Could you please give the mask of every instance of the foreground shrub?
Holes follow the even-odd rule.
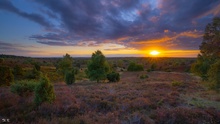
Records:
[[[140,79],[145,79],[150,77],[147,75],[142,75],[141,74]]]
[[[192,64],[191,68],[191,72],[192,72],[199,76],[204,80],[207,80],[208,78],[207,73],[210,67],[210,66],[213,62],[214,61],[209,58],[205,56],[198,55],[196,62]]]
[[[54,87],[53,86],[50,82],[48,78],[45,76],[41,76],[40,81],[38,84],[37,86],[36,84],[35,91],[35,97],[34,101],[36,105],[40,105],[41,103],[46,102],[52,103],[55,99]]]
[[[134,63],[135,62],[131,62],[129,65],[127,70],[130,71],[143,71],[144,69],[142,65]]]
[[[9,86],[10,84],[10,83],[14,81],[14,77],[12,73],[12,72],[9,67],[5,66],[0,66],[0,86],[6,86],[4,85]]]
[[[174,86],[180,86],[184,83],[177,81],[172,81],[171,85]]]
[[[114,72],[107,74],[107,79],[111,82],[118,82],[120,79],[120,74],[115,72]]]
[[[75,81],[75,71],[73,68],[71,71],[67,71],[65,74],[65,83],[68,85],[73,84]]]
[[[216,63],[212,64],[209,70],[208,71],[208,80],[209,78],[211,88],[216,90],[220,89],[220,61],[219,59]]]
[[[37,82],[33,80],[24,80],[20,81],[15,83],[16,84],[11,85],[10,89],[11,87],[11,92],[12,92],[19,95],[19,96],[23,96],[27,94],[28,93],[33,92],[35,88],[38,83],[39,82]]]

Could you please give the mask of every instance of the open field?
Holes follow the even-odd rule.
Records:
[[[25,97],[21,97],[15,94],[11,93],[9,87],[0,87],[0,117],[8,119],[13,123],[81,123],[99,123],[101,124],[106,123],[141,124],[148,123],[146,124],[176,123],[193,123],[191,124],[200,123],[211,123],[215,124],[220,123],[220,95],[213,91],[209,90],[202,85],[200,78],[194,76],[188,73],[153,71],[154,72],[141,71],[143,72],[120,72],[121,76],[120,82],[114,83],[98,83],[89,81],[86,79],[76,81],[76,83],[68,86],[63,82],[59,82],[54,84],[56,99],[54,103],[52,104],[45,103],[37,108],[34,108],[33,99],[33,94],[30,94]],[[149,78],[139,78],[143,75],[147,75]]]

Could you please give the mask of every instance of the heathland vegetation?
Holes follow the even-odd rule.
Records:
[[[220,32],[220,18],[214,18],[212,22],[206,27],[202,43],[200,47],[200,53],[197,58],[165,58],[161,57],[145,58],[128,58],[106,58],[104,54],[99,50],[95,51],[90,58],[72,58],[69,54],[65,54],[62,58],[36,58],[0,55],[0,121],[8,119],[12,123],[74,123],[79,124],[102,123],[115,123],[132,124],[130,123],[149,124],[176,123],[183,124],[187,123],[194,124],[206,123],[212,124],[216,124],[220,123],[220,97],[219,93],[220,85],[220,50],[219,46]]]

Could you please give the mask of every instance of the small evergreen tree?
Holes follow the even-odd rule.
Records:
[[[66,53],[65,57],[64,55],[62,59],[58,64],[58,71],[64,76],[66,72],[67,71],[73,68],[73,61],[72,57],[68,54]]]
[[[198,55],[196,63],[193,64],[191,68],[192,72],[193,72],[201,77],[206,80],[209,80],[212,88],[214,89],[218,89],[220,86],[219,87],[220,76],[219,72],[220,50],[220,17],[217,17],[213,18],[212,22],[206,25],[205,31],[203,37],[203,41],[201,45],[200,46],[200,54]]]
[[[65,81],[67,85],[69,85],[75,83],[75,72],[76,74],[75,69],[70,70],[72,71],[66,71],[65,77]]]
[[[43,103],[43,102],[47,102],[52,103],[55,99],[54,87],[53,86],[50,82],[48,78],[46,76],[42,76],[41,74],[40,82],[36,85],[34,92],[35,90],[35,96],[34,101],[37,106]]]
[[[105,80],[106,78],[106,76],[110,69],[105,57],[100,50],[95,51],[92,55],[91,60],[88,62],[87,67],[88,68],[86,72],[86,73],[90,80],[96,80],[98,82],[101,80]]]

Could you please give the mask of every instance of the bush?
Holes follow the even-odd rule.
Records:
[[[218,61],[211,65],[210,69],[208,71],[208,80],[209,80],[211,84],[210,85],[211,88],[214,89],[218,90],[220,87],[220,60],[218,60]]]
[[[14,80],[14,77],[10,68],[6,66],[0,66],[0,86],[6,86],[4,85],[9,86],[10,86],[10,82],[11,84]]]
[[[31,80],[23,80],[21,81],[14,83],[16,84],[11,85],[11,92],[12,92],[19,95],[19,96],[23,96],[28,93],[31,92],[33,92],[35,88],[35,86],[36,86],[38,82]]]
[[[195,63],[192,64],[191,68],[191,72],[192,72],[199,76],[204,80],[207,80],[208,78],[207,74],[210,67],[210,65],[214,64],[213,63],[213,59],[212,61],[211,59],[204,56],[198,55],[198,57]]]
[[[174,81],[170,84],[173,86],[180,86],[184,83],[178,81]]]
[[[130,71],[143,71],[144,69],[142,65],[134,63],[135,62],[131,62],[129,65],[127,70]]]
[[[120,79],[120,74],[115,72],[114,72],[107,74],[107,79],[111,82],[118,82]]]
[[[97,82],[97,83],[101,81],[99,80],[104,80],[106,79],[108,72],[109,74],[110,68],[108,62],[107,62],[105,57],[101,51],[99,50],[95,51],[92,55],[91,60],[88,62],[87,67],[86,73],[89,79],[93,81],[94,80],[98,81]]]
[[[148,75],[142,75],[141,74],[140,79],[144,79],[149,78]]]
[[[69,71],[67,70],[72,69],[73,65],[73,59],[72,58],[69,54],[65,53],[67,54],[63,56],[63,57],[59,62],[57,66],[58,70],[58,72],[64,76],[65,76],[66,71]]]
[[[40,81],[36,86],[34,92],[35,90],[35,96],[34,101],[37,106],[43,103],[43,102],[47,102],[52,103],[55,99],[54,87],[53,86],[50,82],[48,78],[45,76],[41,76]]]
[[[75,69],[70,70],[72,71],[67,71],[65,74],[65,81],[67,85],[73,84],[75,81]]]

